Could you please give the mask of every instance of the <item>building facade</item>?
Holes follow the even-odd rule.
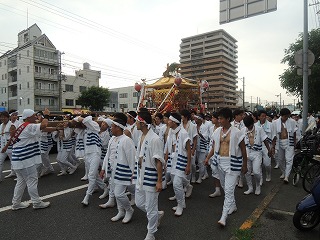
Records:
[[[110,89],[111,95],[108,105],[105,110],[108,112],[119,112],[136,111],[139,99],[139,94],[134,88],[134,86],[128,86],[130,87],[125,87]]]
[[[207,111],[216,111],[220,108],[224,107],[228,107],[233,109],[238,108],[237,104],[238,100],[237,95],[237,58],[237,40],[234,38],[224,30],[218,30],[181,39],[180,50],[180,72],[183,77],[200,81],[201,80],[206,80],[209,84],[209,88],[202,96],[203,103],[206,103]]]
[[[22,112],[26,107],[37,111],[47,108],[53,111],[57,111],[61,108],[59,72],[60,72],[60,53],[45,34],[42,34],[41,29],[35,24],[25,30],[21,31],[18,35],[18,47],[0,56],[0,74],[1,78],[0,85],[1,92],[0,97],[0,104],[8,110],[12,109],[16,109]]]
[[[99,87],[99,81],[101,77],[101,71],[91,70],[89,63],[84,63],[82,70],[75,71],[75,76],[67,75],[62,75],[61,86],[61,93],[62,111],[70,112],[76,114],[82,113],[84,111],[78,103],[77,105],[77,100],[80,95],[82,91],[84,91],[93,86]]]
[[[83,63],[83,69],[75,71],[75,76],[61,74],[61,54],[55,47],[46,35],[42,33],[40,28],[35,24],[26,29],[18,33],[18,47],[0,56],[0,101],[1,105],[0,108],[5,110],[16,109],[21,113],[25,108],[33,109],[37,111],[43,110],[47,108],[52,112],[69,111],[73,113],[77,113],[81,112],[81,106],[77,104],[77,100],[81,92],[92,86],[99,86],[99,80],[101,77],[101,71],[90,70],[90,63]]]

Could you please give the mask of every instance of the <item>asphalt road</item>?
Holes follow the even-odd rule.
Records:
[[[45,196],[46,200],[52,202],[48,209],[34,210],[30,208],[17,211],[5,210],[10,206],[15,183],[13,179],[6,179],[0,183],[0,239],[6,240],[13,239],[110,239],[118,240],[127,239],[145,239],[147,220],[144,213],[135,207],[134,215],[130,224],[123,224],[119,222],[113,223],[110,219],[118,213],[116,208],[101,210],[98,205],[108,200],[98,198],[102,191],[91,196],[89,207],[83,207],[81,203],[86,191],[85,182],[79,181],[85,172],[83,163],[73,175],[57,177],[58,165],[54,165],[56,173],[39,179],[39,196]],[[212,177],[199,184],[195,184],[192,195],[187,201],[187,206],[181,217],[175,217],[171,208],[177,204],[167,199],[173,195],[172,185],[160,193],[159,200],[159,209],[166,211],[155,239],[182,239],[186,240],[197,239],[230,239],[236,231],[270,192],[276,184],[280,184],[279,175],[279,170],[274,170],[272,182],[263,184],[262,193],[259,197],[252,194],[248,196],[243,194],[246,189],[236,188],[237,212],[228,217],[226,228],[221,229],[217,223],[221,214],[223,202],[223,197],[209,198],[208,195],[213,192]],[[276,195],[266,210],[253,228],[255,239],[319,239],[319,227],[307,235],[295,229],[292,223],[292,215],[296,204],[305,194],[301,186],[295,187],[281,184],[280,191]],[[274,213],[274,210],[285,212],[285,220],[280,217],[276,217],[268,212]],[[60,192],[80,186],[80,190],[63,193]],[[9,170],[9,163],[7,160],[4,165],[4,171]],[[26,190],[23,200],[30,200]],[[62,195],[56,196],[47,196],[58,192]],[[51,155],[51,160],[55,161],[55,155]],[[4,175],[9,174],[5,171]]]

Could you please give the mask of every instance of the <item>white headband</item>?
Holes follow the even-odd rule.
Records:
[[[139,122],[144,122],[142,123],[146,124],[147,128],[150,129],[151,128],[151,124],[148,124],[144,119],[139,116],[138,116],[134,119]]]
[[[171,115],[169,118],[170,120],[178,124],[182,123]]]
[[[200,120],[202,120],[204,119],[200,116],[196,115],[194,115],[194,117]]]
[[[9,114],[11,117],[13,114],[17,114],[18,116],[18,111],[16,111]]]
[[[123,129],[126,129],[124,128],[126,127],[121,124],[117,122],[112,120],[112,123],[117,126]]]

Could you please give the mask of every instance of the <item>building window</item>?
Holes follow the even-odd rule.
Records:
[[[35,101],[36,105],[42,105],[42,99],[40,98],[36,98]]]
[[[79,86],[79,91],[82,92],[87,90],[87,87],[85,86]]]
[[[27,73],[29,73],[30,69],[29,65],[28,67],[27,65]]]
[[[21,90],[21,84],[19,84],[19,90]]]
[[[119,98],[128,98],[128,93],[121,93],[120,95],[119,93]]]
[[[122,109],[123,108],[128,108],[128,104],[120,104],[120,108]]]
[[[0,67],[2,67],[2,62],[0,60]]]
[[[140,92],[133,92],[133,97],[138,97],[138,93]]]
[[[42,89],[42,83],[41,82],[37,82],[36,85],[36,89]]]
[[[6,92],[6,88],[4,88],[5,94]]]
[[[21,69],[19,69],[19,75],[21,75]]]
[[[53,68],[49,68],[49,74],[54,75],[54,69]]]
[[[72,99],[66,99],[66,106],[74,106],[74,100]]]
[[[4,80],[4,75],[2,73],[2,80]]]
[[[37,73],[41,73],[41,69],[42,70],[40,66],[35,66],[35,72]]]
[[[65,91],[68,92],[73,92],[73,85],[66,84],[65,87]],[[73,105],[73,104],[72,103],[72,105]]]
[[[19,60],[21,60],[21,54],[19,54]]]
[[[29,50],[27,50],[27,57],[29,57]]]
[[[4,60],[4,66],[6,66],[6,60]]]
[[[138,104],[139,103],[133,103],[133,108],[137,108]]]
[[[28,97],[27,102],[28,106],[30,103],[30,99]]]
[[[7,73],[5,73],[5,79],[7,79]]]
[[[27,88],[31,87],[29,86],[29,82],[27,82]]]
[[[49,91],[50,90],[54,90],[55,89],[55,85],[53,83],[49,83],[48,86]]]
[[[22,104],[22,99],[20,97],[19,102],[20,107]]]
[[[49,104],[50,106],[54,106],[55,104],[55,99],[51,98],[49,98]]]

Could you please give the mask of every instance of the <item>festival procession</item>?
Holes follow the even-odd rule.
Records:
[[[0,5],[1,30],[0,52],[0,240],[50,239],[85,240],[89,239],[136,240],[205,240],[209,239],[236,240],[293,240],[320,239],[320,83],[320,1],[265,0],[175,1],[120,0],[99,1],[23,0],[1,0]]]
[[[88,114],[55,116],[53,120],[49,108],[36,112],[31,109],[24,109],[21,115],[15,110],[0,112],[1,128],[1,153],[0,172],[5,161],[8,157],[12,166],[9,174],[1,177],[1,182],[13,177],[16,182],[13,193],[11,210],[15,211],[25,209],[31,205],[33,209],[43,209],[51,206],[51,202],[41,200],[38,190],[38,184],[45,176],[55,174],[58,178],[74,174],[80,164],[84,164],[83,177],[78,180],[89,182],[83,198],[77,201],[84,206],[90,205],[96,191],[100,192],[99,199],[104,199],[105,203],[99,205],[100,209],[117,208],[117,214],[109,219],[113,222],[120,221],[124,224],[129,224],[136,211],[143,211],[147,218],[147,228],[145,240],[154,239],[162,219],[173,215],[180,218],[188,209],[186,200],[192,196],[194,190],[204,181],[212,181],[210,198],[224,197],[223,205],[218,206],[221,210],[221,215],[212,221],[224,228],[243,203],[239,203],[235,197],[235,188],[241,188],[244,195],[260,195],[264,190],[264,185],[270,183],[272,169],[278,169],[279,177],[285,185],[292,181],[292,171],[295,148],[301,136],[302,122],[299,116],[292,115],[289,109],[283,107],[277,115],[263,110],[252,112],[239,109],[222,108],[212,113],[204,112],[200,105],[198,109],[189,109],[183,108],[193,92],[188,95],[182,85],[193,85],[185,78],[168,76],[149,86],[136,84],[135,89],[141,92],[137,111],[117,112],[106,115]],[[163,91],[165,83],[170,87],[158,103],[156,111],[146,108],[145,101],[148,88],[156,89],[159,84]],[[168,201],[174,201],[175,205],[170,213],[159,209],[158,198],[162,191],[172,191]],[[55,143],[57,150],[56,160],[58,164],[58,169],[51,164],[49,153]],[[31,203],[22,201],[22,195],[27,188]],[[316,121],[311,114],[308,120],[310,126],[317,127]],[[180,88],[185,93],[185,98],[178,98]],[[208,82],[199,86],[208,89]],[[154,91],[154,99],[159,98]],[[166,190],[171,184],[173,189]]]

